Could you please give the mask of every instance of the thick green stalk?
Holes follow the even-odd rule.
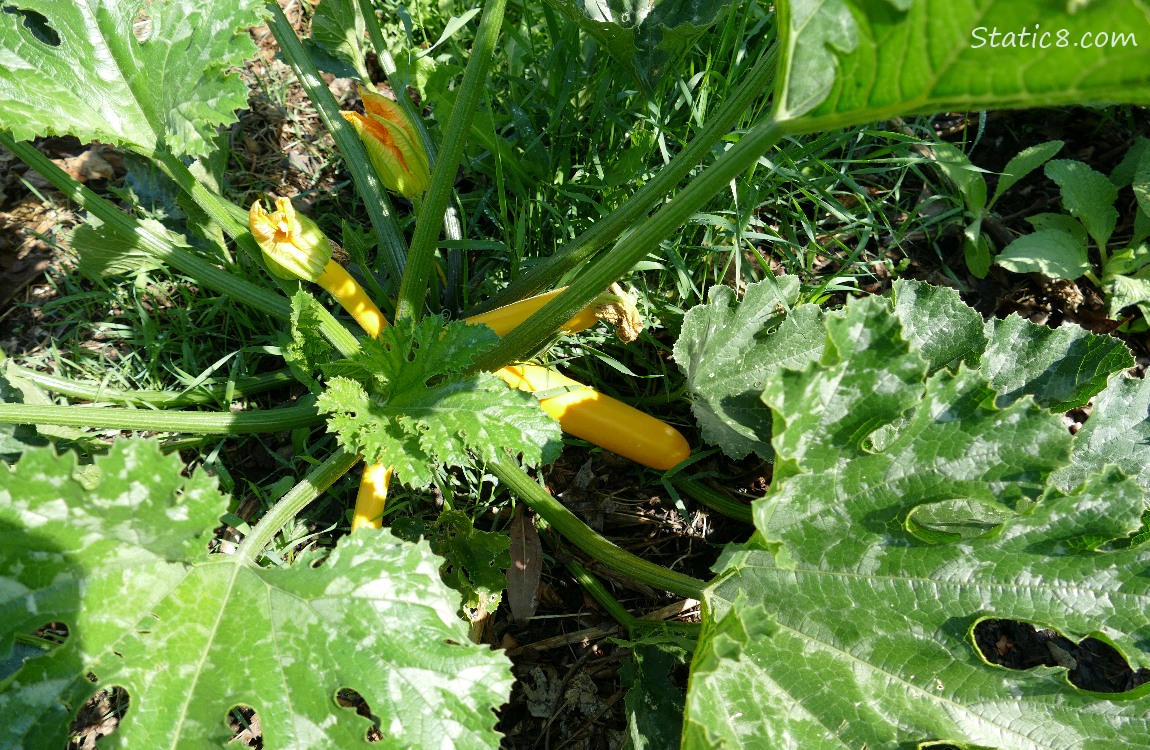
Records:
[[[394,213],[383,186],[371,165],[365,148],[352,128],[343,118],[338,105],[277,3],[271,1],[267,6],[271,12],[269,26],[277,40],[284,58],[292,68],[336,143],[350,172],[380,242],[384,267],[395,283],[402,277],[407,260],[407,249],[400,231],[394,219]]]
[[[223,229],[224,233],[244,246],[244,250],[257,258],[260,254],[259,247],[250,235],[246,211],[221,197],[201,183],[181,160],[168,152],[156,152],[155,161],[165,174],[172,180]]]
[[[502,458],[487,464],[487,468],[518,497],[569,541],[602,564],[639,582],[686,597],[699,599],[706,584],[702,581],[647,561],[620,548],[595,532],[541,487],[510,458]]]
[[[357,456],[338,447],[331,456],[310,472],[286,494],[266,513],[240,545],[236,553],[240,558],[255,561],[280,530],[360,460]]]
[[[753,523],[753,516],[750,505],[735,499],[698,481],[676,474],[670,481],[674,487],[707,507],[733,519],[749,524]]]
[[[472,315],[514,302],[555,286],[563,275],[587,262],[597,253],[642,219],[654,204],[672,192],[689,173],[710,154],[715,144],[724,137],[753,104],[768,90],[775,74],[776,46],[772,45],[769,52],[758,62],[718,112],[708,117],[705,125],[672,160],[658,171],[654,177],[618,208],[573,240],[560,247],[551,257],[515,279],[505,288],[466,313]]]
[[[621,625],[631,634],[635,626],[637,619],[604,587],[600,581],[576,561],[572,560],[565,564],[569,571],[575,579],[592,597],[601,606]]]
[[[243,280],[186,251],[171,246],[167,238],[159,236],[86,187],[80,184],[29,144],[13,140],[10,135],[0,132],[0,144],[12,152],[44,177],[67,197],[81,206],[111,228],[123,235],[126,243],[142,248],[152,255],[214,290],[242,300],[256,309],[274,316],[286,319],[290,317],[290,302],[283,297]]]
[[[17,142],[7,134],[0,131],[0,144],[38,172],[66,196],[122,236],[126,245],[142,248],[155,258],[191,277],[204,286],[282,320],[290,320],[291,302],[283,296],[251,283],[187,251],[172,246],[168,238],[154,233],[150,228],[119,210],[116,206],[79,183],[28,143]],[[359,349],[356,339],[331,316],[321,322],[321,332],[346,357]],[[223,223],[225,232],[230,225]]]
[[[360,6],[370,40],[376,52],[379,63],[392,86],[392,90],[397,102],[411,121],[424,147],[431,169],[434,169],[438,159],[438,148],[431,136],[420,113],[408,95],[406,79],[399,80],[395,75],[398,69],[388,50],[380,27],[370,0],[360,0]],[[458,281],[462,274],[462,261],[459,253],[447,254],[447,289],[454,291],[458,286]],[[462,240],[460,225],[454,207],[447,207],[443,218],[444,232],[447,240]]]
[[[275,432],[313,426],[324,422],[325,416],[318,413],[316,406],[285,407],[267,410],[230,413],[208,412],[191,412],[61,405],[0,404],[0,424],[57,425],[63,426],[173,433],[217,434],[224,435]]]
[[[164,409],[218,403],[225,395],[228,385],[233,385],[232,398],[243,398],[297,382],[289,369],[283,369],[265,374],[237,379],[234,384],[224,383],[196,386],[185,391],[125,390],[106,387],[102,384],[72,379],[35,371],[8,362],[5,373],[11,377],[29,381],[41,387],[69,398],[130,404]]]
[[[759,157],[782,136],[783,130],[776,121],[768,117],[756,125],[684,189],[589,267],[563,292],[501,339],[498,344],[486,353],[477,364],[476,369],[493,371],[525,357],[543,345],[553,333],[555,320],[567,320],[593,300],[597,294],[622,277],[665,239],[678,229],[709,200],[728,186],[730,182],[756,163]]]
[[[503,20],[507,0],[488,0],[484,8],[455,106],[449,120],[412,241],[407,270],[399,289],[396,317],[418,319],[422,313],[429,280],[433,270],[437,243],[474,113],[484,92],[488,71]]]

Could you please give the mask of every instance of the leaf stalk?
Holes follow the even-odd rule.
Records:
[[[417,320],[422,314],[427,288],[434,265],[437,241],[444,222],[456,175],[473,117],[485,89],[485,83],[506,7],[506,0],[489,0],[484,7],[474,45],[464,75],[457,101],[447,125],[439,155],[434,165],[431,181],[420,212],[412,242],[406,271],[399,289],[396,319],[411,318]]]
[[[310,472],[286,494],[266,513],[240,545],[236,553],[240,558],[254,562],[281,529],[360,460],[357,456],[338,446],[334,453]]]
[[[323,423],[325,419],[313,405],[275,408],[267,410],[231,413],[163,411],[159,410],[53,405],[0,404],[0,424],[50,425],[153,432],[231,435],[275,432],[313,426]]]
[[[540,486],[510,458],[503,457],[486,465],[488,469],[534,511],[574,545],[604,565],[642,583],[686,597],[701,599],[705,582],[645,560],[620,548],[594,531]]]

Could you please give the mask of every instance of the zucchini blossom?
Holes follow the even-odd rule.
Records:
[[[352,125],[365,146],[374,169],[387,189],[409,199],[414,199],[426,190],[430,182],[429,161],[422,141],[414,125],[400,106],[384,96],[362,89],[360,93],[366,114],[350,111],[341,112],[342,116]]]
[[[332,257],[332,248],[329,241],[312,220],[297,213],[288,198],[276,197],[275,202],[276,210],[270,214],[258,200],[252,204],[249,213],[250,230],[262,250],[270,271],[283,279],[297,279],[316,282],[323,273]]]

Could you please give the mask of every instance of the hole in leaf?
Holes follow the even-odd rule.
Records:
[[[87,700],[80,709],[70,727],[71,742],[69,748],[82,748],[97,747],[96,741],[115,732],[130,706],[130,696],[123,688],[115,686],[99,691]]]
[[[235,734],[228,741],[229,746],[237,744],[242,747],[263,748],[263,743],[261,723],[257,713],[253,708],[242,704],[237,704],[230,709],[227,715],[227,723]]]
[[[0,680],[14,674],[26,661],[43,656],[59,647],[67,640],[69,633],[67,626],[62,623],[54,622],[49,622],[28,633],[15,633],[11,657],[0,661]]]
[[[1144,668],[1134,672],[1120,652],[1108,643],[1093,637],[1087,637],[1077,644],[1053,630],[1036,628],[1028,623],[1004,619],[988,619],[977,623],[973,632],[978,649],[988,662],[1011,669],[1026,670],[1041,666],[1067,668],[1070,683],[1081,689],[1101,693],[1124,693],[1150,681],[1150,669]]]
[[[152,32],[152,21],[144,9],[141,8],[133,22],[132,30],[133,35],[138,42],[142,44],[150,39]]]
[[[54,30],[45,16],[35,11],[12,6],[2,6],[2,12],[21,15],[23,19],[23,24],[37,40],[51,47],[58,47],[61,42],[59,34]]]
[[[364,698],[357,692],[349,688],[342,688],[337,693],[335,699],[337,704],[344,708],[353,708],[358,715],[370,720],[373,724],[368,730],[365,737],[368,742],[377,742],[383,738],[380,719],[372,713],[370,707]]]

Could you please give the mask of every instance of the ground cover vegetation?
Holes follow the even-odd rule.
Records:
[[[1144,379],[1150,179],[1148,21],[1136,5],[992,0],[961,8],[930,1],[649,4],[641,8],[556,0],[494,0],[486,4],[355,2],[54,3],[20,0],[0,11],[0,206],[20,204],[34,237],[19,252],[58,251],[39,297],[6,308],[0,378],[0,747],[154,747],[273,747],[1098,748],[1150,746],[1150,451],[1150,392]],[[1072,34],[1077,44],[1030,45],[985,31],[1043,28]],[[1022,114],[996,127],[999,111],[1043,106],[1042,128]],[[500,308],[557,289],[526,311]]]

